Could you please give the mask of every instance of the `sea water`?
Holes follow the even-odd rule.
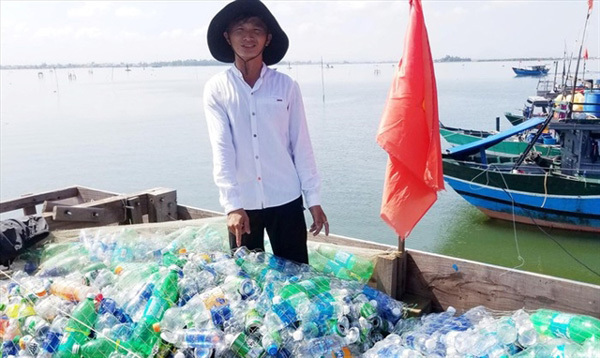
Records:
[[[76,185],[123,193],[130,193],[157,187],[177,189],[178,203],[219,211],[218,193],[212,179],[212,159],[202,105],[203,86],[207,79],[228,66],[135,68],[128,72],[123,67],[26,70],[1,70],[0,172],[0,198],[6,200],[24,195]],[[393,74],[394,64],[333,64],[332,68],[321,68],[320,64],[281,64],[274,67],[298,81],[303,94],[311,137],[322,182],[322,201],[333,233],[397,246],[397,236],[379,217],[387,154],[376,144],[375,137]],[[553,230],[489,219],[448,187],[406,240],[408,248],[448,255],[598,284],[600,277],[588,269],[600,272],[600,242],[599,235]],[[440,119],[447,126],[490,130],[495,128],[496,117],[500,117],[501,128],[506,130],[510,125],[503,112],[520,110],[527,96],[534,95],[538,78],[515,77],[510,68],[519,62],[472,62],[468,63],[435,63]],[[586,78],[600,78],[600,61],[587,63]],[[555,78],[552,70],[547,79]],[[449,145],[442,140],[443,149]]]

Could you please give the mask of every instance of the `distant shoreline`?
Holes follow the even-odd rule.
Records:
[[[0,70],[23,69],[58,69],[81,68],[120,68],[133,67],[137,68],[146,67],[152,68],[169,67],[202,66],[222,66],[226,64],[213,60],[176,60],[174,61],[148,62],[128,63],[93,63],[75,64],[71,63],[63,64],[50,64],[44,63],[37,65],[0,65]],[[435,63],[454,62],[500,62],[533,61],[562,61],[562,58],[514,58],[492,59],[476,59],[453,57],[447,56],[443,58],[434,60]],[[398,60],[388,60],[386,61],[340,61],[324,62],[324,64],[332,65],[351,64],[383,64],[396,63]],[[321,61],[284,61],[279,64],[298,65],[321,65]],[[590,60],[599,59],[597,58],[590,58]]]

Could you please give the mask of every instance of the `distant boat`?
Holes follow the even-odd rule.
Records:
[[[125,71],[129,72],[130,71],[132,70],[129,68],[129,65],[126,65],[126,67]]]
[[[545,65],[533,65],[535,66],[523,67],[512,67],[513,70],[517,76],[543,76],[547,75],[550,69],[550,68]]]
[[[548,108],[551,104],[551,100],[545,97],[539,96],[529,96],[526,101],[523,108],[520,113],[505,112],[505,117],[510,121],[512,125],[517,125],[521,123],[526,120],[536,117],[547,117],[549,111]]]

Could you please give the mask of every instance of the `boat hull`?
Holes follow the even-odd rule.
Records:
[[[585,181],[563,176],[503,172],[467,166],[451,159],[444,159],[443,165],[445,181],[460,195],[467,201],[489,216],[494,218],[556,228],[581,231],[600,232],[600,181]]]
[[[493,146],[488,149],[489,153],[506,154],[514,156],[519,156],[526,148],[528,144],[527,142],[513,141],[503,141]],[[461,145],[474,142],[484,137],[482,136],[469,135],[457,131],[453,131],[448,129],[440,128],[440,132],[443,138],[448,142],[455,145]],[[557,156],[561,154],[559,146],[543,145],[535,145],[533,148],[543,156]]]
[[[525,120],[525,117],[521,115],[517,115],[509,112],[505,112],[505,116],[509,121],[512,125],[517,125],[521,123]]]
[[[546,76],[549,71],[549,69],[543,69],[535,70],[522,68],[512,67],[513,70],[517,76]]]

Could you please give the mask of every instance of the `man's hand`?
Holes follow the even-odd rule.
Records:
[[[228,213],[227,218],[227,222],[228,230],[235,235],[236,239],[236,244],[238,247],[242,246],[242,235],[245,233],[250,234],[250,223],[248,215],[244,209],[239,209]]]
[[[311,214],[313,219],[313,223],[311,226],[309,231],[315,236],[319,234],[323,227],[325,228],[325,235],[329,235],[329,226],[326,215],[320,205],[316,205],[309,208]]]

